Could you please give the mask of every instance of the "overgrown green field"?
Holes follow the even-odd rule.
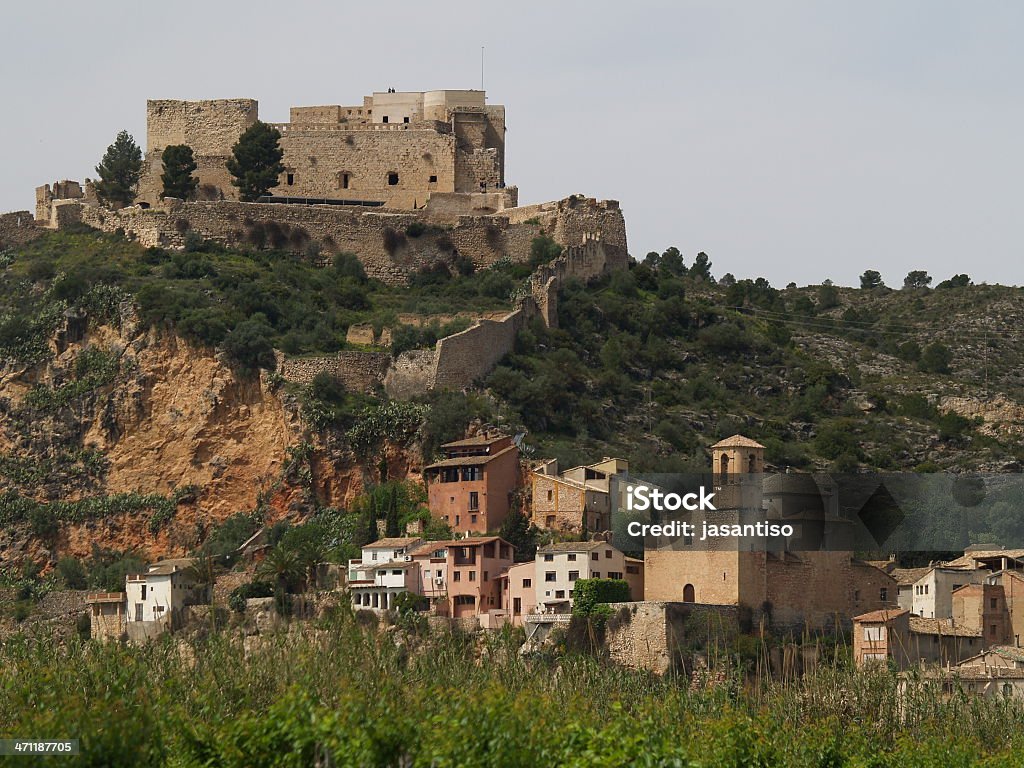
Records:
[[[912,681],[901,703],[892,673],[855,674],[838,664],[788,687],[771,684],[755,687],[727,674],[723,683],[703,688],[677,678],[658,679],[580,655],[518,656],[516,633],[490,634],[481,648],[469,635],[446,634],[417,638],[363,627],[347,611],[340,611],[313,632],[264,637],[258,650],[244,650],[239,638],[214,632],[194,646],[177,646],[172,639],[142,647],[74,643],[63,648],[46,639],[8,638],[0,648],[0,729],[4,736],[81,739],[82,755],[60,760],[69,765],[142,766],[408,766],[442,768],[684,766],[1016,766],[1024,764],[1024,710],[1007,700],[983,701],[955,693],[947,701],[922,683]]]

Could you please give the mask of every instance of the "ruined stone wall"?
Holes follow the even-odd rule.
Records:
[[[326,373],[339,380],[351,391],[369,391],[380,385],[391,362],[390,354],[344,350],[333,355],[306,357],[289,357],[277,351],[277,371],[285,380],[293,383],[308,384],[320,373]]]
[[[28,211],[18,211],[0,215],[0,248],[17,247],[40,236],[45,231],[36,225],[33,214]]]
[[[397,399],[408,399],[434,388],[436,377],[436,349],[421,349],[404,352],[392,363],[385,377],[384,386],[389,397]]]
[[[436,347],[436,370],[434,382],[434,388],[458,390],[467,387],[490,372],[501,358],[512,350],[516,335],[525,320],[524,312],[520,309],[514,311],[498,322],[484,319],[464,331],[438,340]]]

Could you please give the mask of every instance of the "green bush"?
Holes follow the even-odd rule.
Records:
[[[244,613],[247,599],[270,597],[274,596],[274,589],[272,584],[262,581],[253,581],[236,587],[230,594],[228,600],[228,607],[233,611],[240,613]]]
[[[577,580],[573,586],[573,615],[590,616],[603,611],[602,604],[624,602],[631,601],[629,584],[623,579],[592,578]]]
[[[64,584],[67,589],[80,590],[86,589],[88,585],[88,581],[86,569],[80,560],[72,557],[64,557],[59,560],[57,566],[57,570]]]

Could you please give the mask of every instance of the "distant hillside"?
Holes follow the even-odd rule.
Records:
[[[518,353],[506,359],[484,384],[511,410],[507,417],[524,425],[540,454],[558,454],[571,463],[610,453],[632,458],[636,468],[664,470],[707,465],[706,446],[723,436],[742,431],[767,445],[767,459],[777,467],[853,469],[1019,471],[1022,452],[1018,440],[1024,428],[1024,378],[1019,341],[1024,313],[1024,293],[1020,289],[982,285],[950,285],[902,290],[837,288],[829,285],[777,290],[762,279],[714,282],[687,274],[675,264],[644,263],[593,286],[571,286],[561,299],[559,331],[535,326],[521,336]]]

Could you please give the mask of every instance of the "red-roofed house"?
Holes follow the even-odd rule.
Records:
[[[429,506],[433,516],[448,523],[454,532],[482,534],[499,530],[508,513],[511,495],[519,481],[519,451],[508,435],[482,435],[442,445],[446,458],[424,467],[424,478],[427,485]]]

